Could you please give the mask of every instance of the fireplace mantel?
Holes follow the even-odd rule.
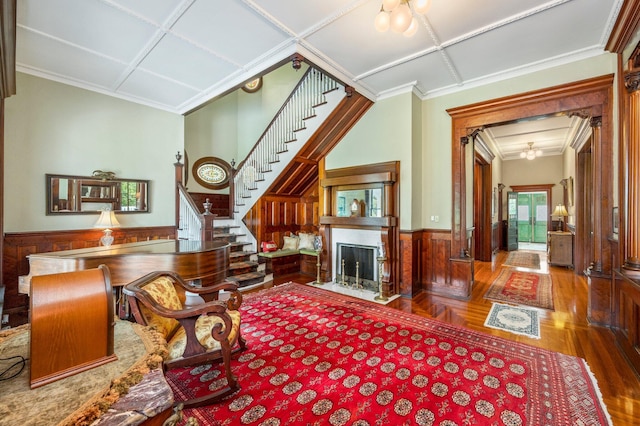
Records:
[[[320,225],[330,225],[350,227],[393,227],[397,226],[397,218],[392,216],[378,218],[374,217],[346,217],[322,216],[320,219]]]
[[[327,252],[323,258],[323,271],[330,274],[334,271],[335,247],[336,243],[360,243],[357,239],[353,241],[334,241],[334,232],[346,235],[339,230],[352,230],[356,232],[346,234],[358,235],[358,231],[367,233],[373,231],[377,233],[376,241],[384,244],[386,248],[386,260],[383,265],[382,282],[382,290],[384,295],[388,297],[399,293],[397,279],[399,268],[399,257],[398,253],[399,241],[398,219],[399,215],[399,185],[398,180],[400,164],[396,161],[328,170],[325,170],[320,179],[320,183],[323,188],[321,199],[322,212],[319,220],[320,226],[320,233],[324,239]],[[382,198],[378,213],[381,216],[356,215],[347,217],[338,215],[339,210],[337,194],[339,190],[365,188],[370,188],[378,183],[382,190]]]

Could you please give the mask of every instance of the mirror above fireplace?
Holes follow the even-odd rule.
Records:
[[[336,204],[334,208],[335,216],[340,217],[382,217],[383,193],[382,188],[382,184],[373,184],[369,185],[364,185],[342,186],[336,188],[336,196],[334,197]]]

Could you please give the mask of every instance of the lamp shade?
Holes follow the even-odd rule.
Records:
[[[552,216],[560,216],[558,217],[568,216],[568,213],[565,206],[561,204],[558,204],[555,208],[552,214]]]
[[[94,228],[107,229],[113,228],[120,227],[120,225],[115,215],[114,211],[110,210],[103,210],[100,216],[94,226]]]

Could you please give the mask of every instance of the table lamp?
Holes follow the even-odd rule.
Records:
[[[111,210],[102,210],[99,218],[93,227],[103,229],[103,236],[99,239],[103,246],[110,246],[113,242],[115,238],[111,235],[112,231],[111,227],[112,228],[121,227],[116,217],[114,212]]]
[[[555,216],[559,217],[560,224],[559,225],[559,231],[563,231],[564,230],[563,221],[564,217],[569,215],[568,214],[568,213],[565,206],[561,204],[558,204],[555,208],[551,216]]]

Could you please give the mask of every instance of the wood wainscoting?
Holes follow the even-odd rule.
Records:
[[[18,293],[18,281],[20,276],[29,275],[29,262],[27,256],[32,254],[95,247],[99,247],[102,230],[90,229],[92,230],[71,230],[9,233],[5,234],[3,242],[4,246],[3,255],[3,282],[6,288],[5,292],[4,313],[27,312],[29,305],[28,295]],[[113,230],[114,244],[119,244],[160,239],[174,239],[176,231],[174,226],[158,227],[118,228]]]
[[[399,254],[400,260],[399,289],[401,296],[412,298],[421,292],[421,286],[422,266],[421,257],[423,244],[422,235],[422,231],[400,231],[400,247]]]
[[[451,230],[424,229],[415,231],[400,231],[400,294],[404,297],[413,298],[423,292],[459,299],[468,299],[471,291],[467,283],[473,281],[473,261],[469,259],[455,259],[452,255]],[[464,280],[458,281],[454,280],[455,276],[462,276]],[[471,275],[464,274],[468,270]],[[457,271],[451,270],[458,267]]]
[[[613,303],[613,326],[612,328],[617,344],[635,370],[637,374],[640,374],[640,326],[637,319],[640,315],[640,280],[629,277],[619,270],[615,272],[613,288],[614,286]]]

